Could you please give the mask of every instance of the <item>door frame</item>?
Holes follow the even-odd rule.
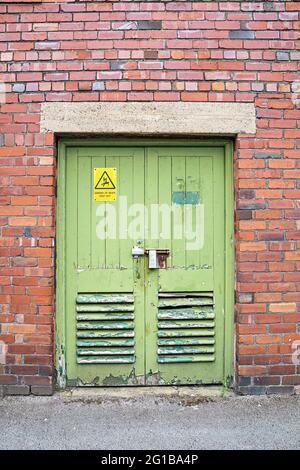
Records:
[[[152,138],[134,137],[130,138],[118,137],[106,137],[88,138],[82,137],[70,138],[61,138],[58,143],[57,182],[56,207],[55,270],[55,351],[56,385],[59,389],[65,389],[67,376],[65,356],[66,348],[65,332],[66,328],[66,288],[65,269],[66,265],[65,252],[66,228],[65,220],[66,210],[66,161],[67,149],[71,147],[111,146],[120,147],[130,146],[155,147],[159,146],[208,147],[224,147],[225,173],[225,192],[224,196],[225,206],[225,280],[224,307],[226,314],[224,314],[224,352],[223,385],[228,386],[233,382],[235,368],[234,359],[234,227],[234,196],[233,173],[233,140],[227,139],[209,139],[181,138],[177,136],[173,138]]]

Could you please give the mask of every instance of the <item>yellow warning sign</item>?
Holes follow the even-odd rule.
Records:
[[[104,202],[109,201],[116,201],[117,175],[116,168],[94,168],[94,201],[100,201]]]

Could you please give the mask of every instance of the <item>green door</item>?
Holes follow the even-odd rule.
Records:
[[[58,319],[58,369],[64,368],[68,385],[139,385],[223,383],[226,375],[226,356],[232,347],[225,344],[233,339],[224,326],[232,317],[231,294],[224,294],[233,287],[225,275],[231,276],[231,270],[225,267],[231,254],[226,226],[231,233],[231,217],[226,200],[226,154],[224,146],[177,145],[164,143],[157,147],[148,143],[129,146],[121,143],[105,143],[101,145],[69,146],[60,155],[59,193],[58,250],[58,306],[63,314]],[[116,195],[112,198],[96,200],[94,188],[94,173],[109,175],[113,168],[117,181],[105,181],[102,185],[111,183]]]

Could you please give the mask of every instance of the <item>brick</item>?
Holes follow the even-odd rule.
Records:
[[[267,388],[266,392],[268,395],[273,394],[289,394],[289,395],[294,393],[294,387],[292,386],[286,386],[280,385],[282,386],[271,386]]]
[[[44,396],[49,396],[53,395],[54,392],[53,387],[52,385],[31,385],[31,392],[33,395]]]
[[[94,82],[92,86],[92,90],[95,91],[103,91],[105,89],[105,85],[103,81],[97,81],[99,82]]]
[[[4,395],[28,395],[30,394],[30,390],[29,386],[25,385],[5,385],[4,388]]]
[[[51,257],[52,250],[49,248],[40,248],[36,247],[34,248],[25,248],[24,251],[25,256],[32,257]]]
[[[138,20],[137,23],[137,28],[141,30],[161,30],[162,28],[162,21],[158,20]]]
[[[242,30],[242,29],[240,30],[233,30],[229,32],[229,35],[230,39],[254,39],[255,37],[255,35],[254,31],[246,30]]]

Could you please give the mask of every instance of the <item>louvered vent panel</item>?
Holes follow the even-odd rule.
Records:
[[[214,300],[213,292],[204,292],[200,293],[160,293],[158,301],[158,363],[164,363],[211,362],[215,360],[215,323]]]
[[[134,298],[132,294],[78,294],[76,301],[77,337],[77,363],[82,364],[92,364],[135,363],[135,352],[134,347],[135,343],[134,332]]]

